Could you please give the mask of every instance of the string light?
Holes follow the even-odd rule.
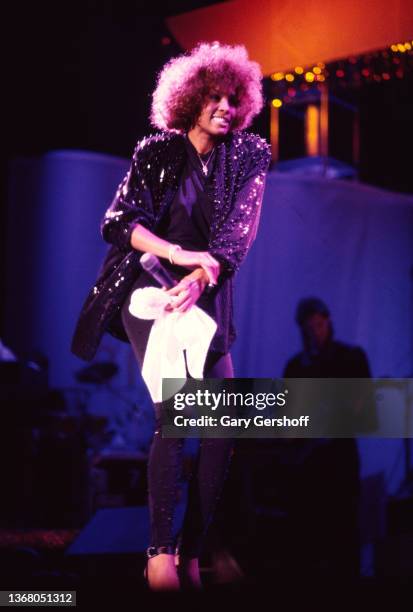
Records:
[[[357,88],[366,83],[374,83],[387,82],[393,79],[403,79],[407,73],[413,73],[413,41],[398,41],[383,49],[372,51],[359,56],[350,56],[328,64],[320,62],[308,67],[298,65],[286,72],[274,72],[269,78],[274,82],[269,90],[271,104],[276,108],[280,108],[284,104],[297,101],[309,91],[317,95],[324,87],[323,83],[327,82],[331,88],[335,86],[342,88],[350,87]]]

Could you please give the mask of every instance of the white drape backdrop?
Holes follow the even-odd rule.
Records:
[[[304,296],[315,295],[324,300],[330,308],[337,338],[363,347],[369,358],[373,376],[407,377],[413,375],[413,197],[388,192],[359,183],[275,173],[269,173],[258,237],[237,279],[235,312],[238,335],[233,352],[237,376],[262,377],[280,376],[287,359],[300,349],[300,337],[293,319],[297,301]],[[129,164],[127,160],[77,151],[61,151],[33,160],[17,160],[11,167],[8,215],[6,322],[5,342],[19,354],[34,347],[43,351],[50,360],[50,384],[55,387],[77,387],[73,372],[85,366],[68,351],[74,324],[85,295],[93,283],[105,249],[98,232],[99,222]],[[147,404],[130,348],[106,336],[96,359],[116,361],[121,369],[112,382],[124,399],[98,388],[92,393],[88,409],[119,416],[129,409],[128,402],[136,400],[141,407]],[[403,475],[403,449],[401,440],[362,440],[360,444],[364,474],[384,471],[390,491],[396,488]],[[146,442],[151,434],[142,421],[136,424],[132,444],[145,432]],[[396,393],[394,402],[402,410],[405,399]],[[131,431],[126,418],[125,431]]]

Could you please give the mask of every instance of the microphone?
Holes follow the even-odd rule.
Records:
[[[164,267],[159,261],[158,257],[153,254],[145,252],[140,258],[140,263],[145,271],[150,275],[163,287],[169,289],[175,286],[175,282]]]

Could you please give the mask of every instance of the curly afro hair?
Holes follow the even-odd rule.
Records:
[[[231,129],[246,129],[263,107],[262,82],[262,74],[258,63],[250,60],[246,49],[243,45],[232,46],[215,43],[200,43],[190,52],[172,59],[165,65],[159,75],[156,89],[153,94],[152,106],[150,119],[153,126],[165,131],[184,133],[191,129],[201,112],[208,94],[215,90],[225,93],[234,93],[237,101],[237,112]]]

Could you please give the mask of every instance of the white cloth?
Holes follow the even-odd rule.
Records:
[[[147,386],[153,401],[158,402],[170,398],[162,396],[162,378],[186,379],[184,349],[186,353],[188,371],[192,378],[202,378],[206,356],[212,339],[217,328],[215,321],[207,314],[197,306],[193,306],[184,313],[166,311],[165,307],[170,303],[171,297],[162,290],[154,287],[147,287],[133,291],[128,311],[134,316],[146,320],[155,319],[148,340],[142,370],[142,376]],[[170,397],[177,391],[171,389]]]

